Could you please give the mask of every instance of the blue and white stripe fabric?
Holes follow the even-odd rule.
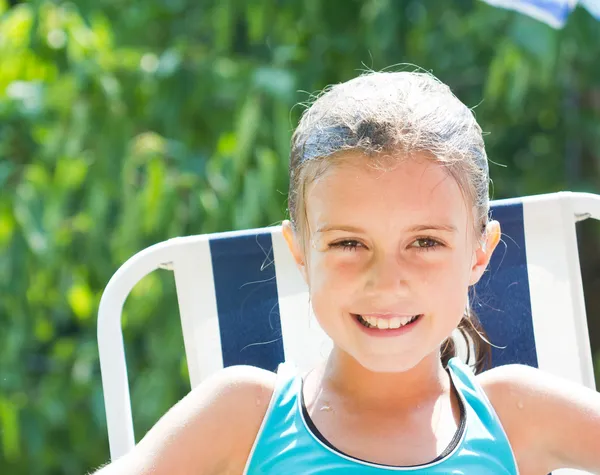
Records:
[[[482,0],[494,6],[514,10],[532,17],[549,25],[555,28],[562,28],[566,22],[569,15],[577,5],[579,3],[589,11],[594,16],[600,19],[600,0],[500,0]]]

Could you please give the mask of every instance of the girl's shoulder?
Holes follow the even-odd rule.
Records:
[[[188,405],[194,410],[200,411],[210,407],[213,413],[225,412],[228,416],[239,415],[236,426],[243,422],[261,422],[267,409],[276,386],[277,374],[254,366],[240,365],[224,368],[208,378],[195,388],[185,397],[190,399]]]
[[[152,473],[158,475],[186,475],[192,473],[215,474],[243,472],[244,466],[269,405],[276,385],[276,373],[249,366],[233,366],[219,371],[205,380],[168,411],[124,460],[119,462],[113,471],[107,470],[107,475]]]
[[[226,437],[224,441],[231,450],[227,457],[229,469],[233,473],[241,473],[269,406],[276,387],[277,379],[276,373],[252,366],[239,365],[226,368],[215,374],[211,381],[206,381],[208,387],[203,392],[210,390],[210,399],[212,403],[213,415],[212,419],[218,422],[214,428],[217,439],[221,436]],[[207,398],[201,393],[198,398],[200,404]]]
[[[529,417],[529,407],[532,400],[536,399],[535,392],[536,380],[545,377],[538,370],[522,365],[508,365],[490,369],[476,376],[478,381],[498,416],[509,440],[521,472],[528,473],[522,467],[524,463],[521,449],[528,446],[533,435],[528,429],[532,426],[526,422]]]
[[[590,389],[540,370],[523,365],[507,365],[492,369],[478,375],[477,380],[485,392],[500,420],[508,437],[518,462],[521,473],[547,473],[561,467],[577,467],[600,470],[600,456],[597,450],[597,441],[600,437],[600,394]]]
[[[260,396],[262,402],[262,396],[268,395],[269,397],[266,402],[268,404],[276,383],[277,373],[253,366],[245,365],[236,365],[222,369],[201,384],[209,385],[216,391],[228,394],[231,398],[236,399],[241,398],[242,400],[247,399],[250,393]]]

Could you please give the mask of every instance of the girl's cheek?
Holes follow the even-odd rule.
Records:
[[[311,292],[316,292],[339,293],[339,291],[348,290],[353,281],[360,277],[361,273],[360,269],[356,262],[352,262],[347,259],[342,259],[329,255],[317,256],[311,263],[310,280],[311,288]]]
[[[365,273],[365,266],[356,260],[329,256],[323,261],[320,274],[325,284],[334,288],[348,285],[360,278]]]

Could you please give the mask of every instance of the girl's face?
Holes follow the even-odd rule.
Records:
[[[308,285],[315,316],[338,349],[348,354],[366,368],[378,372],[406,371],[434,352],[459,324],[467,305],[467,290],[483,273],[499,237],[499,225],[494,222],[489,225],[487,239],[475,232],[471,205],[467,205],[460,188],[443,166],[425,158],[397,161],[385,170],[374,168],[363,155],[356,153],[348,155],[308,187],[305,198],[307,220],[304,237],[295,236],[288,222],[284,224],[284,234]]]

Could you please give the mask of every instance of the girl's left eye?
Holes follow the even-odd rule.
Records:
[[[444,246],[440,242],[434,239],[430,238],[420,238],[415,240],[411,246],[411,247],[416,248],[420,251],[425,251],[432,250],[437,247]]]

